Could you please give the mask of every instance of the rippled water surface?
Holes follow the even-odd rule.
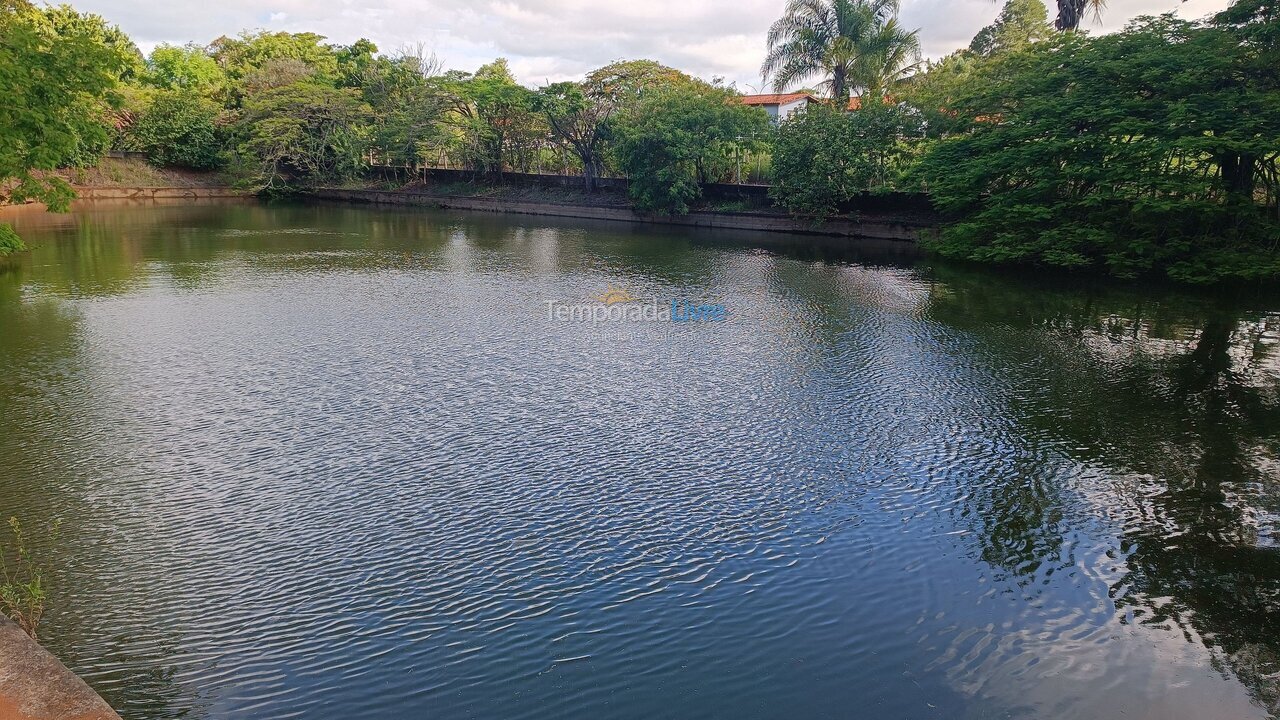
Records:
[[[36,541],[55,573],[44,642],[128,718],[530,717],[1255,718],[1280,709],[1280,303],[1020,279],[922,262],[760,248],[759,239],[571,221],[337,207],[91,206],[62,217],[20,213],[13,220],[34,249],[0,271],[0,516],[19,515],[33,530],[61,518],[60,535]],[[725,304],[726,322],[574,322],[549,319],[547,303],[588,303],[612,288],[643,298]]]

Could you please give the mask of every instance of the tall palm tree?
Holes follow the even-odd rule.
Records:
[[[1091,9],[1099,20],[1102,12],[1106,5],[1106,0],[1057,0],[1058,14],[1054,23],[1056,29],[1064,31],[1073,31],[1077,29],[1087,9]]]
[[[775,90],[780,91],[814,75],[823,77],[821,85],[833,98],[845,103],[853,89],[862,92],[882,92],[914,65],[920,55],[917,31],[907,31],[899,25],[896,18],[900,0],[788,0],[783,16],[772,25],[768,34],[768,53],[760,71],[766,80],[772,79]]]

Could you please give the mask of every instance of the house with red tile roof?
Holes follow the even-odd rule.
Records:
[[[804,92],[794,93],[745,95],[738,98],[743,105],[763,107],[775,124],[789,117],[796,112],[812,103],[828,102],[810,93]],[[849,99],[846,110],[852,112],[861,108],[861,97],[854,96]]]
[[[744,105],[761,107],[765,109],[774,123],[778,123],[801,109],[807,107],[809,103],[818,101],[817,97],[809,93],[800,92],[796,93],[744,95],[739,99]]]

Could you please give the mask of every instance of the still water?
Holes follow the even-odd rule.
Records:
[[[1280,302],[997,275],[888,255],[858,257],[761,247],[757,238],[613,224],[345,207],[275,207],[248,205],[90,206],[66,216],[15,215],[33,251],[0,269],[0,516],[21,516],[31,529],[61,518],[61,534],[38,541],[55,574],[44,642],[128,718],[574,718],[1261,718],[1280,709]],[[639,298],[724,305],[726,320],[553,320],[547,303],[590,304],[611,289]]]

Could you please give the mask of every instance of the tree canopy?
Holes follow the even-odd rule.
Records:
[[[994,54],[1025,49],[1033,43],[1050,38],[1053,30],[1048,21],[1046,8],[1042,0],[1008,0],[1004,5],[999,16],[993,24],[984,27],[976,34],[968,48],[970,52],[980,56],[987,57]]]
[[[677,84],[646,94],[633,112],[629,113],[618,123],[615,152],[619,166],[630,178],[630,196],[639,208],[664,213],[686,213],[690,202],[701,195],[700,183],[717,181],[726,176],[736,151],[763,143],[771,131],[767,115],[763,110],[738,103],[734,92],[715,86]]]
[[[809,78],[821,78],[820,86],[842,105],[854,91],[868,95],[881,96],[916,65],[919,55],[917,31],[907,31],[897,22],[899,0],[788,0],[784,13],[770,28],[767,39],[768,51],[760,73],[780,92]]]
[[[96,157],[96,149],[104,148],[109,138],[107,123],[118,98],[113,91],[134,60],[132,43],[125,44],[106,30],[97,16],[71,17],[66,7],[41,11],[21,0],[4,0],[0,5],[0,95],[5,99],[0,105],[0,189],[6,202],[42,201],[55,210],[65,209],[73,195],[67,183],[42,172]],[[21,247],[21,242],[8,225],[0,225],[0,254]]]
[[[794,214],[819,219],[835,214],[842,204],[864,191],[878,192],[897,188],[913,151],[910,141],[918,138],[922,130],[920,114],[910,107],[889,103],[869,103],[856,112],[846,112],[841,108],[818,103],[784,122],[774,142],[772,160],[774,181],[771,193],[777,202]]]
[[[1142,20],[1121,33],[1093,38],[1070,33],[980,65],[948,104],[964,128],[929,148],[918,171],[938,206],[953,218],[935,246],[944,254],[978,260],[1034,262],[1072,268],[1097,267],[1125,277],[1158,271],[1178,280],[1206,282],[1231,278],[1276,277],[1280,262],[1273,248],[1280,239],[1280,225],[1263,211],[1276,199],[1276,162],[1280,147],[1280,96],[1275,89],[1275,75],[1257,62],[1267,46],[1241,42],[1240,31],[1220,24],[1185,22],[1167,16]]]
[[[162,44],[155,48],[147,59],[144,80],[148,85],[166,90],[186,89],[210,96],[224,88],[227,82],[226,74],[216,61],[206,53],[205,49],[196,45],[177,46]]]

